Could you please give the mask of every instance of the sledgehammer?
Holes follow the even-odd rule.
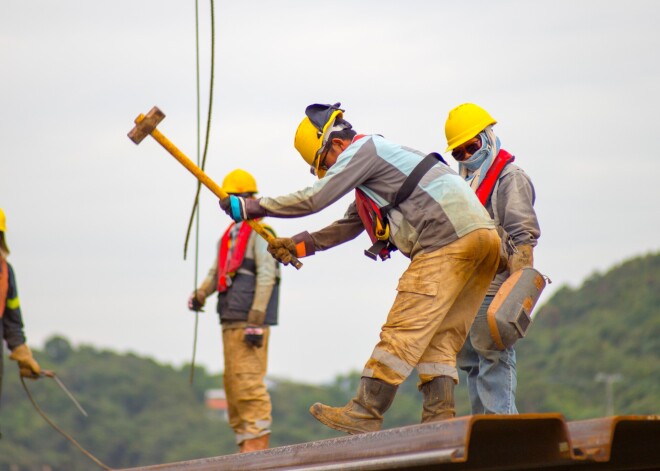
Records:
[[[140,114],[135,120],[135,127],[128,133],[128,137],[137,145],[149,134],[199,180],[205,186],[221,199],[227,198],[229,195],[209,177],[192,161],[156,128],[159,123],[165,118],[165,114],[157,107],[154,106],[146,115]],[[269,242],[273,239],[272,234],[265,229],[261,224],[253,220],[245,221],[262,237]],[[302,268],[302,263],[293,255],[292,264],[298,269]]]

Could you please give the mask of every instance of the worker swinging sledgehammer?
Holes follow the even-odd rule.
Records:
[[[379,430],[399,386],[417,368],[423,397],[422,422],[430,422],[455,417],[453,387],[458,380],[456,356],[466,338],[469,328],[499,265],[500,241],[493,221],[468,184],[444,163],[438,154],[428,155],[390,141],[378,135],[358,135],[343,117],[343,110],[337,105],[315,104],[308,106],[294,138],[294,146],[320,179],[310,187],[284,196],[249,199],[232,196],[221,201],[222,208],[235,220],[248,220],[264,217],[301,217],[320,211],[350,192],[359,190],[357,203],[351,203],[343,218],[316,232],[304,232],[290,238],[275,238],[269,245],[269,252],[284,264],[296,257],[309,256],[353,239],[365,230],[371,230],[371,222],[362,219],[358,205],[365,197],[386,212],[388,242],[412,260],[399,280],[397,296],[380,333],[380,340],[366,364],[355,397],[342,407],[331,407],[318,403],[311,406],[310,413],[326,426],[352,434]]]
[[[165,118],[165,114],[158,107],[154,107],[145,115],[140,114],[135,120],[135,127],[128,133],[128,137],[137,145],[149,134],[187,169],[205,186],[215,194],[219,199],[226,199],[230,195],[206,175],[203,171],[156,128],[161,121]],[[272,234],[265,229],[261,224],[256,221],[248,221],[248,224],[262,237],[269,242],[273,239]],[[303,265],[296,257],[291,263],[298,269]]]

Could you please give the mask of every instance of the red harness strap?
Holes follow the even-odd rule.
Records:
[[[482,204],[485,206],[501,173],[506,165],[514,161],[515,157],[506,151],[501,149],[488,170],[484,178],[475,192]]]
[[[0,263],[0,318],[2,318],[4,313],[9,286],[9,279],[8,266],[5,260],[1,258]]]
[[[242,265],[248,241],[252,231],[252,227],[246,223],[241,225],[233,247],[232,248],[231,232],[236,223],[232,223],[225,232],[221,239],[218,258],[218,284],[217,288],[218,292],[223,292],[227,290],[227,276],[232,274]],[[228,254],[231,248],[232,250],[230,259]]]
[[[358,214],[373,245],[370,250],[365,251],[365,254],[374,259],[377,255],[383,260],[389,259],[389,253],[395,249],[388,241],[389,233],[386,220],[382,216],[380,209],[362,190],[355,188],[355,201]]]

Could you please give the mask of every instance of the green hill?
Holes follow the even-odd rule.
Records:
[[[612,383],[614,413],[618,415],[660,413],[660,254],[651,254],[625,262],[605,274],[593,274],[579,289],[560,288],[539,311],[528,338],[517,345],[519,379],[518,404],[522,412],[559,411],[572,420],[606,415],[606,383],[603,376],[607,375],[619,380]]]
[[[619,378],[612,386],[614,411],[618,415],[660,413],[660,253],[627,261],[604,274],[594,274],[578,288],[562,287],[540,308],[527,338],[518,343],[518,405],[521,412],[561,412],[570,420],[604,416],[606,412],[606,384],[596,378]],[[105,464],[118,468],[172,462],[227,454],[237,451],[227,422],[204,407],[204,395],[207,390],[221,388],[223,379],[200,368],[196,369],[194,385],[188,385],[189,367],[178,369],[133,355],[121,355],[87,346],[73,348],[64,337],[52,337],[35,355],[45,369],[54,370],[87,411],[90,417],[85,418],[53,381],[47,378],[25,382],[36,401],[54,421]],[[54,471],[95,470],[95,465],[36,413],[22,388],[15,365],[5,359],[5,379],[0,417],[0,469],[40,470],[47,463]],[[332,405],[342,405],[354,394],[360,373],[352,372],[326,385],[309,385],[270,377],[270,389],[273,400],[273,446],[306,442],[343,435],[319,424],[308,412],[309,405],[318,401]],[[421,399],[414,374],[402,385],[383,425],[387,428],[418,423],[421,412]],[[460,416],[470,412],[464,382],[457,388],[457,410]]]

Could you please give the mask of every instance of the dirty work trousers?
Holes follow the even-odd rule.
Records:
[[[233,324],[223,324],[222,329],[225,368],[223,377],[228,409],[229,424],[235,434],[237,445],[248,439],[257,438],[270,433],[271,419],[271,401],[264,380],[267,369],[267,359],[269,332],[270,328],[264,327],[264,342],[261,348],[250,347],[243,340],[243,332],[244,322]]]
[[[456,357],[463,344],[478,310],[496,273],[499,261],[500,239],[495,230],[478,229],[433,252],[417,255],[400,278],[394,303],[381,330],[380,340],[366,364],[362,376],[376,378],[394,385],[401,384],[416,367],[421,385],[439,376],[450,376],[458,384]]]

